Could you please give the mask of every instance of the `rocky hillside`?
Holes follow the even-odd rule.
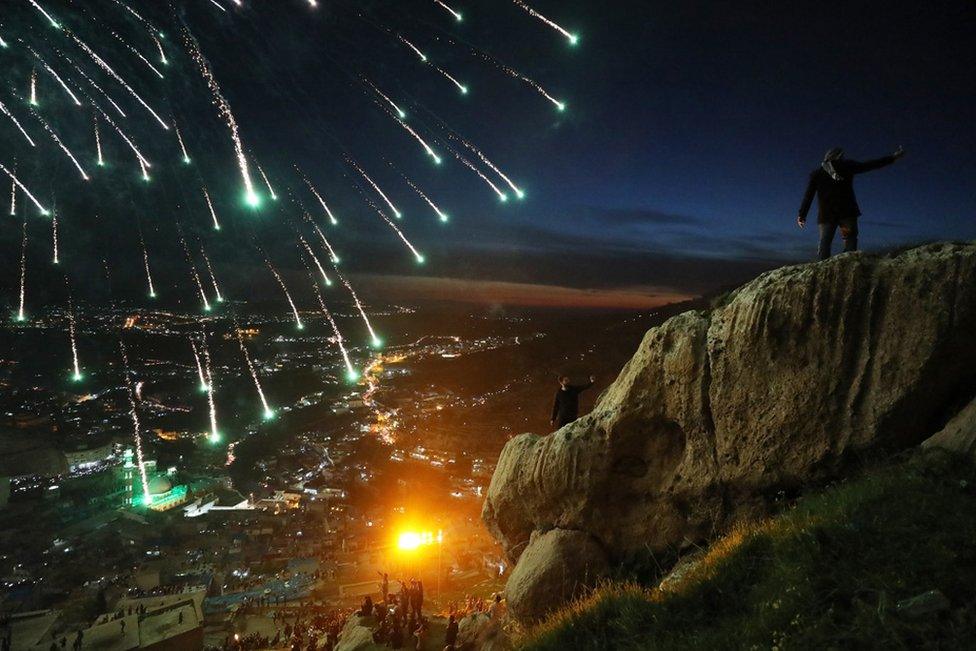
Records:
[[[936,244],[888,256],[842,255],[825,262],[777,269],[741,287],[709,311],[686,312],[649,331],[637,351],[589,415],[551,435],[523,434],[509,441],[501,455],[483,508],[483,519],[517,565],[510,576],[507,595],[512,613],[524,622],[533,621],[606,575],[614,565],[636,551],[669,552],[721,531],[732,522],[764,513],[767,496],[839,475],[856,455],[888,452],[916,445],[944,427],[976,393],[976,244]]]

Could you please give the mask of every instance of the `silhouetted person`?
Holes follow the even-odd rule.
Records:
[[[595,376],[590,376],[588,384],[576,386],[570,384],[570,379],[567,375],[559,378],[560,388],[556,391],[551,417],[551,425],[558,429],[565,425],[574,421],[579,418],[579,394],[595,384]]]
[[[445,643],[449,648],[453,648],[456,643],[458,634],[459,626],[454,614],[450,614],[445,634]]]
[[[384,603],[388,603],[389,587],[388,573],[381,573],[382,580],[380,584],[381,591]]]
[[[827,152],[821,165],[811,173],[808,185],[799,212],[797,222],[800,228],[804,227],[814,196],[818,198],[818,221],[820,236],[818,255],[821,260],[829,259],[834,235],[839,226],[844,242],[844,252],[856,251],[858,244],[858,218],[861,214],[853,189],[853,177],[858,174],[881,168],[891,164],[904,155],[904,150],[900,147],[892,154],[878,159],[861,162],[844,158],[844,151],[838,147]]]
[[[373,603],[371,597],[367,595],[364,599],[359,615],[367,617],[371,615],[373,610]]]

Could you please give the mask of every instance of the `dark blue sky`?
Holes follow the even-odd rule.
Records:
[[[0,131],[3,161],[18,159],[25,180],[59,209],[74,286],[92,287],[103,257],[138,283],[140,225],[163,285],[181,287],[177,300],[194,302],[176,226],[209,249],[220,273],[243,282],[242,293],[274,279],[249,267],[266,253],[287,272],[302,269],[294,235],[301,229],[299,201],[325,224],[293,166],[299,165],[343,218],[339,228],[326,227],[343,256],[345,269],[378,294],[395,284],[397,297],[410,291],[409,277],[420,295],[439,291],[430,278],[460,279],[489,295],[497,282],[525,284],[524,294],[547,294],[546,287],[691,295],[745,280],[765,268],[814,256],[815,228],[801,232],[793,224],[808,175],[829,147],[842,145],[853,158],[877,157],[902,144],[909,154],[894,166],[860,178],[856,184],[864,213],[861,244],[875,250],[919,241],[976,238],[976,83],[976,4],[955,0],[931,5],[902,2],[671,2],[532,0],[530,4],[582,37],[577,48],[508,0],[454,0],[467,18],[459,25],[429,0],[334,0],[311,10],[300,0],[250,1],[225,13],[204,2],[146,5],[142,10],[167,31],[172,65],[161,82],[104,31],[111,26],[140,49],[153,50],[142,25],[115,4],[95,5],[49,0],[48,5],[73,30],[94,44],[141,93],[181,124],[195,164],[182,166],[176,146],[116,84],[87,62],[87,67],[131,112],[125,125],[156,164],[150,185],[139,181],[125,146],[103,131],[109,164],[86,185],[51,143],[33,151],[7,123]],[[178,35],[182,24],[192,30],[235,112],[248,153],[262,164],[287,200],[254,214],[241,207],[241,185],[227,131]],[[487,187],[449,155],[446,126],[471,140],[526,189],[527,200],[500,204]],[[403,229],[425,254],[428,263],[418,267],[386,225],[364,203],[345,155],[352,155],[404,208]],[[0,33],[33,45],[60,67],[59,49],[84,57],[25,2],[0,17]],[[76,149],[91,155],[91,115],[68,102],[50,80],[41,77],[41,111]],[[365,75],[407,108],[410,123],[445,156],[445,165],[434,167],[405,132],[372,102],[360,78]],[[18,99],[36,64],[22,47],[4,52],[11,91],[7,101],[26,120]],[[407,36],[471,88],[466,97],[403,46],[393,32]],[[563,114],[527,85],[507,76],[478,53],[485,53],[531,77],[569,105]],[[401,171],[427,191],[453,218],[445,227],[404,183]],[[47,227],[30,222],[31,260],[48,255]],[[208,187],[225,227],[214,234],[200,188]],[[19,230],[0,231],[4,252],[19,254]],[[465,283],[444,283],[445,297],[466,293]]]

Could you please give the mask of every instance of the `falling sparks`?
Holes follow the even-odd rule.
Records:
[[[459,81],[459,80],[442,68],[438,66],[431,64],[434,69],[456,86],[462,95],[466,95],[470,92],[468,86]]]
[[[184,28],[184,39],[191,54],[213,97],[219,113],[229,128],[242,178],[245,188],[245,203],[254,209],[260,205],[260,196],[256,193],[250,174],[248,160],[244,153],[244,147],[239,133],[239,129],[236,119],[215,78],[206,59],[201,52],[195,39],[188,29]]]
[[[29,99],[29,103],[33,106],[38,106],[37,91],[37,75],[36,70],[33,70],[31,75],[30,82]]]
[[[22,228],[22,247],[20,265],[20,279],[19,302],[19,307],[16,319],[19,323],[25,321],[26,277],[27,249],[28,238],[27,235],[27,220],[25,215]]]
[[[519,187],[501,170],[479,149],[476,146],[465,139],[455,136],[454,139],[459,141],[467,148],[475,154],[482,162],[499,176],[513,191],[519,199],[523,199],[525,195],[524,191]]]
[[[148,287],[148,294],[150,298],[156,298],[157,295],[155,290],[151,272],[147,246],[146,245],[141,230],[140,231],[140,242],[142,247],[144,266]]]
[[[192,277],[197,287],[200,298],[205,312],[210,312],[212,308],[210,303],[206,295],[205,291],[188,246],[182,232],[180,232],[180,240],[184,251],[185,257],[190,269]]]
[[[267,266],[279,284],[291,308],[296,324],[296,328],[300,330],[304,329],[298,310],[284,281],[269,259],[266,258],[265,261]]]
[[[17,202],[16,204],[17,196],[17,185],[15,181],[11,181],[11,186],[10,213],[10,216],[15,216],[16,214]]]
[[[299,235],[299,240],[309,255],[322,276],[324,283],[328,286],[333,285],[332,281],[329,277],[308,243],[303,236]]]
[[[278,201],[278,196],[275,191],[262,167],[256,163],[256,166],[265,184],[268,189],[270,198],[274,201]]]
[[[312,225],[328,252],[333,265],[339,265],[340,259],[335,252],[332,246],[322,231],[306,211],[304,215],[305,220]]]
[[[153,34],[152,38],[158,50],[161,64],[165,65],[169,65],[169,62],[167,58],[162,44],[158,38]]]
[[[211,359],[208,345],[207,344],[205,331],[202,336],[201,344],[206,375],[206,379],[208,406],[210,425],[210,442],[216,444],[222,439],[218,429],[217,418],[217,413],[214,393],[215,389],[215,385],[213,377]]]
[[[71,377],[73,381],[77,382],[82,380],[83,376],[81,370],[77,345],[75,315],[73,306],[72,305],[68,315],[69,321],[69,337],[72,356],[72,372]]]
[[[62,78],[58,74],[33,48],[28,45],[27,48],[38,60],[42,66],[56,81],[69,96],[76,106],[82,106],[82,103]],[[32,75],[31,86],[31,98],[30,102],[33,106],[37,104],[36,93],[36,69]]]
[[[400,119],[406,119],[407,115],[405,111],[400,108],[390,97],[380,90],[377,86],[367,79],[364,79],[364,82],[369,85],[378,96],[390,106],[392,107]]]
[[[357,380],[359,376],[351,362],[348,351],[346,347],[344,339],[332,314],[326,304],[323,296],[315,280],[311,269],[303,256],[303,262],[313,286],[313,290],[320,307],[323,314],[329,322],[334,334],[336,344],[342,356],[346,369],[347,379],[351,382]],[[361,311],[362,315],[373,338],[373,342],[378,347],[381,343],[373,332],[364,312]],[[350,286],[346,283],[346,286],[352,291]]]
[[[347,161],[356,169],[391,209],[395,217],[398,219],[402,218],[402,214],[398,209],[382,190],[362,168],[353,160],[347,157]]]
[[[163,74],[140,52],[133,46],[123,39],[120,35],[110,29],[109,32],[128,49],[140,60],[155,74],[161,79],[165,78]]]
[[[275,414],[274,410],[270,406],[263,391],[257,371],[245,344],[241,331],[239,327],[235,327],[236,332],[239,345],[250,373],[263,408],[263,416],[265,420],[269,420],[273,418]]]
[[[36,8],[48,21],[51,26],[55,28],[60,28],[60,24],[39,4],[34,0],[28,0],[30,4]]]
[[[387,216],[369,197],[364,197],[367,203],[396,234],[410,251],[419,265],[425,263],[425,258],[414,246],[405,235],[399,227],[391,220]]]
[[[97,158],[97,165],[101,167],[105,165],[102,148],[98,119],[96,114],[93,119],[94,125],[94,134],[96,146]]]
[[[4,102],[0,101],[0,112],[7,116],[21,133],[30,145],[32,147],[36,147],[36,143],[34,141],[25,130],[16,118],[3,103]]]
[[[35,118],[41,125],[44,129],[50,135],[52,139],[71,161],[79,172],[83,180],[89,181],[90,177],[77,159],[67,146],[63,142],[58,135],[40,115],[33,111],[32,112]]]
[[[100,87],[97,83],[72,61],[62,53],[59,52],[60,56],[70,63],[72,66],[94,89],[107,100],[121,117],[126,118],[127,114],[122,109],[106,91]]]
[[[133,423],[133,434],[136,451],[136,459],[143,489],[143,498],[146,505],[152,502],[152,496],[149,490],[149,485],[144,462],[141,435],[141,426],[138,414],[137,397],[130,375],[130,367],[127,352],[123,341],[120,336],[119,345],[122,358],[128,397],[130,405],[130,413]]]
[[[435,164],[439,165],[442,163],[442,159],[433,149],[414,129],[401,119],[395,116],[394,118],[400,126],[404,128],[422,147],[425,150],[426,154],[432,158]]]
[[[578,44],[579,39],[578,35],[571,33],[553,21],[532,8],[521,0],[513,0],[513,2],[524,10],[529,14],[555,30],[564,36],[569,41],[570,45],[574,46]]]
[[[204,371],[199,350],[195,341],[191,337],[190,341],[197,369],[199,381],[199,390],[202,392],[207,391],[208,387],[205,371]]]
[[[457,22],[463,22],[463,15],[459,12],[440,0],[434,0],[434,3],[441,7],[450,13],[454,17]]]
[[[451,151],[460,162],[471,170],[495,192],[500,201],[504,202],[508,201],[508,196],[499,187],[471,162],[457,152]]]
[[[46,216],[50,215],[50,211],[46,209],[26,187],[20,181],[15,174],[14,174],[2,164],[0,164],[0,170],[7,174],[11,178],[13,183],[31,200],[41,213],[41,214]]]
[[[211,262],[207,254],[202,245],[201,244],[200,250],[210,277],[215,293],[216,301],[221,304],[224,300],[224,299],[220,291]]]
[[[221,228],[219,221],[209,194],[205,186],[202,190],[213,221],[214,229],[219,231]]]
[[[53,257],[53,264],[59,264],[58,237],[58,227],[57,212],[55,211],[52,217],[52,235]]]
[[[182,154],[183,158],[182,159],[184,164],[190,164],[191,160],[186,147],[180,131],[177,125],[174,122],[174,130],[176,134],[177,138]]]
[[[396,37],[405,45],[415,53],[420,59],[424,63],[428,62],[428,57],[415,45],[399,33],[396,33]]]
[[[328,217],[332,225],[338,225],[338,221],[331,210],[315,187],[311,182],[299,168],[294,166],[312,193],[316,198]]]
[[[70,36],[81,49],[104,71],[115,80],[141,105],[145,108],[160,125],[165,130],[169,130],[169,126],[162,119],[122,77],[107,63],[86,44],[82,40],[72,33],[68,32]]]
[[[404,177],[405,180],[410,187],[414,189],[417,194],[435,211],[441,222],[449,222],[449,216],[440,209],[413,181],[406,177]]]
[[[475,54],[490,64],[495,66],[511,77],[521,81],[528,85],[554,105],[559,112],[564,112],[567,107],[566,103],[556,98],[552,95],[539,83],[516,70],[504,64],[490,56],[480,51],[475,51]]]
[[[148,178],[147,169],[151,167],[150,162],[144,157],[139,149],[133,142],[110,117],[107,113],[95,104],[95,107],[105,120],[112,127],[135,154],[143,170],[143,176]]]
[[[362,302],[349,281],[336,269],[336,274],[341,282],[349,292],[356,308],[359,313],[370,336],[371,343],[374,347],[378,347],[382,346],[382,341],[376,333],[366,313]]]

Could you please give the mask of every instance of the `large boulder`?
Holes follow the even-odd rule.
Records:
[[[340,634],[336,647],[336,651],[360,651],[371,648],[374,644],[372,631],[369,625],[371,621],[370,619],[353,614],[348,619]]]
[[[543,533],[535,531],[509,579],[506,588],[507,602],[513,616],[522,621],[537,621],[546,615],[551,609],[581,594],[607,575],[609,568],[607,555],[593,536],[585,532],[562,529],[553,529]]]
[[[961,411],[942,429],[923,443],[922,447],[926,449],[937,448],[946,450],[966,456],[976,462],[976,400],[973,400]]]
[[[917,444],[944,425],[953,408],[976,396],[976,244],[934,244],[886,256],[845,254],[824,262],[782,268],[763,275],[730,294],[710,311],[682,313],[648,332],[638,350],[590,414],[546,437],[526,433],[510,440],[500,456],[483,509],[483,519],[513,561],[528,551],[534,533],[566,528],[591,536],[612,562],[638,550],[665,551],[699,540],[734,520],[762,512],[765,495],[837,475],[853,455],[867,451],[897,450]],[[509,581],[527,582],[520,560]]]

